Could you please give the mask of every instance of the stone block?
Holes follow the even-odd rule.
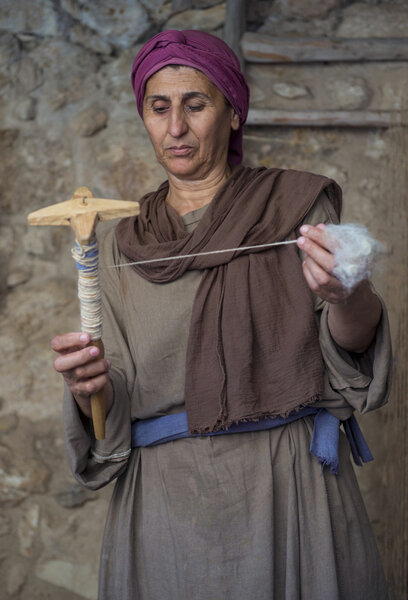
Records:
[[[147,11],[151,19],[154,28],[159,28],[156,30],[161,30],[162,24],[166,22],[176,10],[172,7],[172,2],[168,0],[141,0],[141,3]]]
[[[18,88],[24,92],[28,93],[34,91],[42,85],[44,81],[44,77],[42,69],[29,57],[26,56],[21,59],[11,64],[11,74]]]
[[[3,416],[0,416],[0,433],[7,433],[15,429],[18,425],[18,417],[16,413],[10,413]]]
[[[192,8],[192,0],[172,0],[171,2],[172,10],[176,12],[177,11],[181,11]]]
[[[0,514],[0,536],[4,536],[9,534],[11,532],[12,524],[11,519],[7,516],[4,514]]]
[[[28,32],[33,33],[39,36],[55,36],[58,32],[58,20],[52,0],[37,0],[34,2],[28,2],[25,0],[3,0],[0,4],[0,29],[12,32]]]
[[[222,3],[222,0],[190,0],[190,2],[191,8],[196,9],[202,9],[209,8]]]
[[[87,564],[76,564],[63,560],[49,560],[36,566],[35,572],[37,577],[52,584],[71,591],[81,597],[90,600],[96,600],[97,596],[97,573]]]
[[[7,289],[7,280],[9,271],[8,258],[8,253],[4,252],[0,252],[0,298],[6,293]]]
[[[10,76],[10,68],[12,64],[20,59],[21,55],[21,50],[17,39],[13,34],[6,32],[0,33],[0,86],[9,80]]]
[[[340,0],[278,0],[278,5],[282,13],[289,18],[296,18],[305,19],[317,17],[324,18],[331,11],[335,8],[338,8],[341,4]]]
[[[271,14],[276,14],[276,6],[274,10],[273,4],[268,0],[251,0],[251,2],[247,2],[246,11],[246,18],[247,30],[255,31],[259,29],[259,28]]]
[[[188,9],[202,9],[208,8],[221,3],[221,0],[172,0],[171,3],[172,10],[175,12],[178,11],[182,11]],[[163,0],[157,0],[162,3],[163,3]]]
[[[180,30],[185,29],[202,29],[206,31],[213,31],[222,26],[225,22],[226,10],[226,4],[224,3],[217,5],[207,9],[187,10],[173,15],[166,23],[164,29],[176,29]]]
[[[307,19],[293,18],[285,18],[285,16],[272,10],[271,13],[265,18],[257,29],[257,32],[277,37],[294,36],[300,36],[309,37],[312,35],[317,37],[322,36],[333,36],[333,33],[338,25],[338,11],[335,10],[328,13],[326,17],[316,17]]]
[[[406,37],[408,30],[408,7],[406,3],[400,4],[388,4],[383,3],[376,5],[369,4],[361,2],[358,2],[344,9],[341,23],[336,31],[336,36],[343,38],[387,37]]]
[[[15,250],[17,246],[13,227],[10,225],[0,225],[0,256],[4,255],[8,261]],[[1,149],[1,130],[0,132],[0,151]]]
[[[74,122],[74,126],[77,133],[82,137],[88,137],[97,133],[102,129],[106,127],[108,120],[108,113],[102,108],[96,104],[94,104],[87,108],[77,115]]]
[[[32,557],[35,538],[38,529],[40,513],[40,506],[37,504],[33,504],[27,508],[18,523],[17,531],[19,542],[20,555],[28,558]]]
[[[26,582],[27,578],[27,569],[25,564],[21,562],[14,562],[8,570],[7,577],[7,592],[9,596],[13,597],[21,592]]]
[[[53,250],[52,239],[52,233],[49,227],[30,227],[27,232],[22,241],[23,248],[26,253],[32,255],[45,258],[52,255]]]
[[[30,279],[31,275],[29,271],[24,269],[19,269],[10,272],[7,278],[7,287],[12,288],[25,283]]]
[[[364,155],[370,159],[377,161],[383,161],[386,157],[390,155],[390,149],[387,144],[385,140],[381,137],[376,135],[371,135],[369,140],[367,142],[366,147],[364,150]]]
[[[97,90],[96,74],[101,64],[100,56],[85,47],[69,43],[60,39],[45,38],[40,45],[30,52],[30,58],[46,74],[46,78],[40,90],[37,91],[37,98],[49,105],[59,96],[59,107],[81,100],[83,97],[87,97]],[[64,98],[61,103],[61,94]]]
[[[14,109],[14,114],[19,120],[24,121],[30,121],[35,119],[36,115],[36,106],[37,104],[35,99],[31,97],[26,97],[16,102]]]
[[[96,53],[110,55],[113,49],[112,45],[105,40],[102,36],[97,35],[88,28],[77,22],[70,30],[69,38],[72,43],[80,45]]]
[[[18,331],[14,329],[13,324],[7,321],[7,316],[4,320],[0,321],[2,327],[2,331],[0,331],[0,345],[1,349],[0,358],[0,367],[10,374],[9,363],[20,358],[24,350],[25,344],[23,338]],[[5,380],[2,381],[2,396],[4,397],[7,393]],[[22,384],[22,377],[18,380],[20,387]]]
[[[76,508],[82,506],[86,502],[90,500],[96,500],[97,496],[92,492],[87,491],[84,487],[74,483],[66,483],[62,489],[55,494],[55,498],[58,504],[65,508]]]
[[[272,88],[275,94],[284,98],[291,99],[299,98],[301,97],[310,96],[310,92],[306,87],[302,85],[289,82],[277,82],[273,84]]]
[[[139,200],[140,190],[145,189],[152,185],[151,189],[154,189],[153,180],[154,175],[157,175],[157,168],[152,168],[152,164],[139,158],[135,158],[128,154],[124,154],[121,158],[109,166],[109,175],[115,183],[115,185],[119,193],[120,198],[131,200]]]
[[[324,84],[328,94],[328,98],[330,101],[330,105],[337,109],[342,109],[351,110],[367,108],[370,103],[372,92],[366,80],[360,77],[350,77],[346,78],[328,79]]]
[[[346,170],[338,166],[331,164],[324,164],[320,170],[319,173],[325,176],[334,180],[342,187],[348,182],[348,174]]]
[[[36,334],[40,328],[43,328],[54,321],[56,323],[65,309],[76,305],[77,289],[73,285],[66,281],[59,279],[49,279],[46,281],[38,281],[36,285],[28,287],[19,286],[9,291],[4,312],[4,316],[10,318],[10,329],[19,330],[24,331],[24,336],[27,341],[31,336]]]
[[[46,466],[30,455],[28,444],[26,440],[19,439],[19,443],[11,445],[12,447],[18,449],[18,453],[5,446],[0,446],[0,505],[14,506],[33,493],[45,493],[47,490],[47,486],[50,474]]]
[[[86,0],[62,0],[61,7],[82,24],[100,36],[101,39],[118,48],[125,48],[133,45],[149,31],[151,24],[146,10],[139,3],[128,0],[100,0],[97,2],[89,2]]]

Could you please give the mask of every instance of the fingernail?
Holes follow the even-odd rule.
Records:
[[[309,228],[307,225],[303,225],[301,226],[299,231],[306,234],[308,232]]]
[[[90,349],[90,352],[91,356],[97,356],[99,354],[99,350],[95,347],[94,347]]]
[[[88,335],[86,334],[81,334],[80,339],[80,341],[85,342],[89,341],[88,340]]]
[[[297,240],[298,245],[302,246],[304,243],[305,242],[305,238],[303,237],[299,237]]]
[[[108,358],[107,360],[108,367],[110,370],[111,366],[111,362]]]

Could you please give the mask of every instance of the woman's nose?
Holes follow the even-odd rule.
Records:
[[[184,111],[182,107],[172,107],[169,113],[169,117],[168,130],[172,137],[180,137],[186,133],[188,129],[188,126],[186,120],[186,116]]]

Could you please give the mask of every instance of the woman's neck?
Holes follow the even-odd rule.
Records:
[[[185,180],[179,179],[170,174],[168,175],[169,187],[166,202],[175,209],[180,216],[199,208],[209,203],[215,195],[218,190],[225,182],[228,178],[231,172],[228,163],[221,171],[211,174],[204,179],[192,180]]]

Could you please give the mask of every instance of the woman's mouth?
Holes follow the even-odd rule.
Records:
[[[178,156],[183,156],[188,154],[193,148],[190,146],[183,145],[181,146],[177,146],[169,147],[168,149],[173,155]]]

